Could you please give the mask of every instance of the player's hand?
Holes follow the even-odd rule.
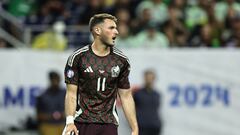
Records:
[[[75,125],[72,123],[73,124],[69,124],[67,125],[65,135],[72,135],[71,131],[72,132],[74,133],[74,135],[78,135],[78,131]]]

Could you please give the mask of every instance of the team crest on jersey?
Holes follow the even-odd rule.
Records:
[[[120,73],[120,69],[118,65],[111,68],[112,77],[118,77],[119,73]]]
[[[68,78],[72,78],[74,75],[74,74],[73,70],[68,70],[67,72],[67,76]]]

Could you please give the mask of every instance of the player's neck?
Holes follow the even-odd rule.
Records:
[[[99,42],[96,40],[95,40],[92,45],[92,49],[93,53],[94,53],[99,56],[105,56],[109,54],[110,52],[110,47],[109,47],[105,45],[100,42]]]

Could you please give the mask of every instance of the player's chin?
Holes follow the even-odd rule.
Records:
[[[105,45],[108,47],[113,47],[115,45],[111,43],[112,44],[109,43]]]
[[[112,43],[113,47],[115,45],[116,41],[117,40],[113,40]]]
[[[114,46],[115,45],[115,41],[111,41],[113,42],[109,43],[109,46]]]

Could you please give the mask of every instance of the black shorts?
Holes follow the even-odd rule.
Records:
[[[104,124],[94,123],[76,123],[75,121],[75,124],[79,132],[79,135],[118,135],[117,125],[109,123]]]

